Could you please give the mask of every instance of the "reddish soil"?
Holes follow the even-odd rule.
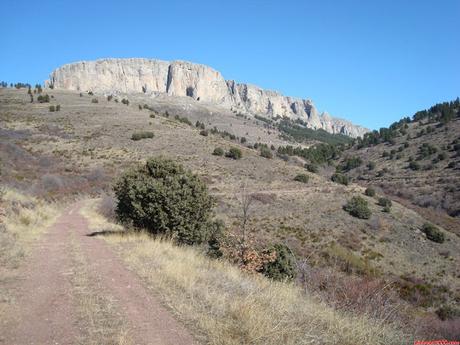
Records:
[[[15,311],[11,317],[12,321],[0,325],[0,344],[15,345],[75,344],[81,342],[81,334],[75,300],[72,294],[72,275],[74,271],[71,255],[72,241],[76,239],[88,265],[88,271],[93,281],[98,281],[97,289],[106,296],[110,296],[128,327],[128,335],[133,344],[172,344],[183,345],[196,343],[191,335],[155,298],[143,285],[139,277],[125,267],[122,262],[103,240],[96,236],[92,236],[86,220],[79,212],[82,203],[76,203],[65,211],[43,237],[21,270],[20,275],[21,279],[16,282],[16,292]]]

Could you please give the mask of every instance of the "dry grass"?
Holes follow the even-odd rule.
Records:
[[[54,222],[59,213],[59,209],[54,205],[27,195],[22,194],[12,189],[7,189],[1,204],[3,211],[3,218],[0,225],[3,225],[0,231],[0,244],[1,248],[0,257],[0,261],[5,267],[14,268],[18,266],[23,258],[29,251],[33,242]]]
[[[129,266],[143,278],[153,291],[160,294],[166,303],[186,322],[191,324],[202,332],[210,344],[331,344],[402,344],[408,342],[409,337],[395,327],[376,320],[335,311],[311,297],[303,294],[299,288],[290,284],[273,282],[261,276],[245,274],[226,262],[211,260],[194,248],[176,246],[166,240],[154,240],[145,234],[130,234],[125,236],[115,235],[106,237],[107,241],[118,246]]]
[[[82,213],[88,218],[93,229],[111,229],[116,232],[105,237],[106,241],[115,246],[133,271],[142,278],[155,294],[159,294],[164,302],[187,324],[198,331],[205,339],[205,343],[226,345],[241,344],[399,344],[408,342],[410,337],[397,327],[377,320],[336,311],[310,296],[306,295],[295,285],[270,281],[262,276],[245,274],[225,261],[212,260],[203,255],[199,249],[190,247],[179,247],[166,240],[152,239],[148,234],[123,232],[120,226],[112,224],[94,210],[96,201],[92,200],[83,208]]]
[[[56,205],[46,203],[37,199],[23,194],[13,189],[5,189],[4,193],[0,199],[0,301],[0,320],[7,320],[8,312],[10,306],[14,301],[13,296],[9,288],[10,283],[17,280],[17,269],[30,252],[32,245],[36,240],[55,220],[59,212]]]

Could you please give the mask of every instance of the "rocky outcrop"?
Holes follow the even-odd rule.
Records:
[[[65,65],[52,72],[46,84],[58,88],[80,91],[89,91],[106,94],[127,93],[144,93],[153,97],[159,94],[166,94],[179,97],[188,96],[198,101],[216,104],[248,113],[272,117],[280,116],[294,119],[299,118],[306,122],[309,127],[315,129],[323,129],[331,133],[339,133],[355,137],[363,135],[368,129],[353,124],[345,120],[334,118],[325,113],[319,115],[312,101],[284,96],[274,91],[265,90],[253,85],[236,83],[235,81],[226,81],[219,72],[207,66],[183,61],[175,61],[171,62],[148,59],[132,58],[130,59],[103,59],[94,61],[80,62]]]

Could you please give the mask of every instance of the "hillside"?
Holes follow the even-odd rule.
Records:
[[[394,200],[390,212],[384,212],[376,198],[364,195],[365,188],[357,184],[344,185],[333,182],[321,174],[332,170],[325,164],[318,175],[304,168],[305,159],[278,153],[280,147],[299,144],[293,140],[298,134],[295,121],[284,124],[292,129],[290,134],[260,117],[254,118],[184,98],[172,98],[168,96],[149,97],[143,94],[123,95],[110,97],[78,91],[46,89],[42,92],[50,96],[49,102],[38,103],[36,94],[32,103],[26,89],[0,88],[0,121],[2,176],[4,184],[43,199],[60,201],[88,195],[102,197],[108,208],[113,210],[113,197],[111,193],[113,181],[125,171],[153,156],[163,156],[173,159],[199,175],[217,201],[216,216],[224,222],[229,238],[240,235],[243,209],[240,202],[244,195],[251,195],[252,204],[247,219],[247,229],[256,250],[262,250],[273,243],[287,244],[298,259],[299,278],[296,284],[315,295],[332,308],[358,314],[367,302],[356,302],[363,296],[358,293],[372,286],[383,294],[388,283],[394,288],[393,306],[405,306],[398,313],[401,322],[426,322],[434,317],[442,325],[430,334],[450,335],[445,329],[453,329],[455,320],[440,321],[434,312],[458,302],[460,296],[460,242],[454,227],[434,221],[444,239],[443,243],[432,242],[422,230],[429,220],[427,215]],[[367,220],[354,217],[344,210],[344,206],[353,196],[360,196],[366,201],[371,213]],[[453,119],[448,124],[429,133],[426,138],[434,136],[448,145],[458,137],[458,119]],[[361,159],[366,162],[371,159],[377,163],[376,171],[382,170],[389,161],[379,159],[378,152]],[[218,147],[228,154],[234,148],[241,150],[241,160],[213,153]],[[366,150],[356,145],[341,155],[358,155]],[[436,126],[411,123],[406,130],[420,130]],[[355,291],[356,295],[347,295],[340,301],[333,298],[339,291]],[[412,138],[407,149],[415,150],[423,139]],[[452,169],[447,161],[439,160],[439,169]],[[311,140],[300,144],[305,150],[319,140]],[[397,137],[391,147],[403,146],[402,137]],[[458,157],[449,151],[448,159],[458,163]],[[368,148],[366,152],[383,148],[385,143]]]
[[[352,147],[344,151],[338,164],[346,167],[348,162],[351,169],[345,173],[360,185],[380,188],[387,194],[424,214],[434,221],[443,225],[460,235],[460,104],[458,99],[455,101],[438,104],[426,110],[418,112],[411,118],[406,118],[394,124],[390,128],[372,132],[357,140]]]

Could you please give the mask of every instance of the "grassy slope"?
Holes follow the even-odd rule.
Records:
[[[316,300],[314,296],[304,293],[297,287],[291,284],[274,282],[259,275],[250,275],[223,261],[207,259],[197,248],[175,246],[167,240],[153,239],[145,234],[119,232],[120,227],[107,221],[94,212],[94,203],[85,208],[84,213],[90,221],[91,227],[95,230],[106,229],[115,232],[103,238],[115,247],[133,271],[140,275],[154,293],[160,295],[166,304],[178,314],[180,318],[203,335],[203,340],[211,344],[310,344],[399,344],[408,343],[411,337],[395,324],[391,325],[370,318],[366,315],[356,316],[336,311]]]

